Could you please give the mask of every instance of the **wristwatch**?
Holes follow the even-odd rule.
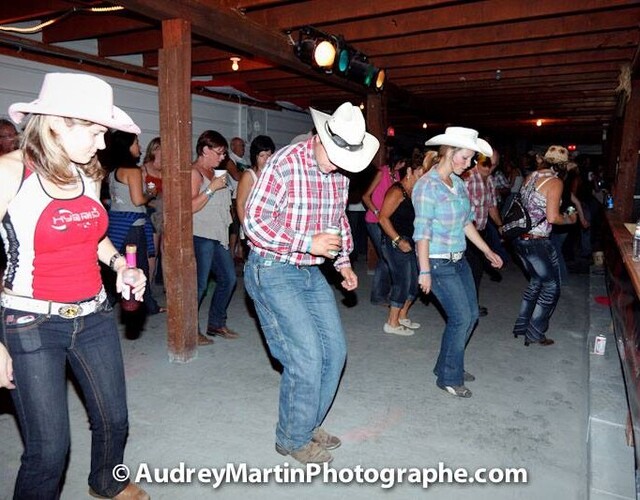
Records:
[[[207,187],[204,192],[205,195],[209,198],[210,198],[214,195],[214,191]]]

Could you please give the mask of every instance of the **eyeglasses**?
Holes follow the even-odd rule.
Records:
[[[4,134],[0,134],[0,139],[17,139],[19,136],[16,134],[9,134],[11,135]]]
[[[226,156],[227,153],[226,150],[222,149],[223,150],[217,149],[211,149],[211,151],[212,151],[218,155],[218,156],[222,157]]]
[[[358,144],[350,144],[346,141],[340,136],[334,133],[330,128],[328,121],[325,124],[325,129],[329,136],[336,145],[341,148],[352,152],[361,150],[363,147],[363,140]]]

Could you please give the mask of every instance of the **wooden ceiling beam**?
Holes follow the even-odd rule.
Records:
[[[441,64],[474,61],[486,59],[496,60],[496,68],[500,67],[499,59],[528,56],[538,56],[586,50],[592,50],[595,46],[602,50],[609,48],[625,48],[636,47],[640,39],[638,29],[632,30],[610,32],[605,38],[602,34],[576,35],[551,38],[544,40],[525,41],[470,47],[460,51],[457,47],[445,49],[400,55],[378,57],[375,62],[377,66],[391,69],[406,66],[417,66],[431,64]]]
[[[441,30],[415,35],[399,36],[395,38],[362,42],[355,44],[357,48],[367,55],[374,61],[380,56],[420,51],[424,47],[428,47],[432,50],[451,48],[452,38],[455,37],[455,46],[459,49],[472,46],[556,37],[558,34],[567,35],[586,34],[596,32],[635,29],[640,18],[640,7],[633,8],[552,18],[538,19],[502,24],[498,27],[480,27],[462,28],[454,32]]]
[[[91,39],[98,38],[102,35],[107,35],[112,36],[117,33],[122,33],[153,28],[157,28],[157,23],[139,18],[134,18],[121,13],[78,13],[51,25],[45,28],[42,32],[42,40],[46,43],[54,43],[71,41],[85,39]]]
[[[297,72],[328,83],[326,78],[296,58],[287,37],[271,28],[251,21],[244,16],[235,14],[208,1],[200,0],[122,0],[118,3],[133,11],[160,20],[176,18],[183,19],[191,23],[193,33],[222,44],[270,60],[276,65],[281,65]],[[344,79],[331,83],[337,87],[364,94],[368,90],[355,83]]]
[[[497,66],[506,78],[511,70],[529,68],[539,68],[545,66],[572,65],[585,63],[608,62],[614,61],[620,63],[629,60],[633,53],[634,48],[615,48],[606,50],[591,50],[559,54],[553,56],[543,55],[538,55],[508,58],[504,59],[487,59],[478,61],[460,62],[455,63],[387,69],[387,76],[395,82],[400,83],[403,78],[412,77],[419,73],[421,76],[454,74],[459,76],[468,73],[474,73],[488,71],[495,73]]]
[[[615,63],[588,63],[577,65],[555,67],[553,66],[517,70],[505,72],[505,75],[501,77],[500,82],[506,82],[512,79],[531,78],[550,76],[556,76],[572,74],[578,74],[582,71],[592,73],[620,72],[620,64]],[[414,85],[421,85],[441,83],[453,83],[457,82],[461,85],[470,85],[473,81],[478,80],[495,81],[495,72],[484,72],[480,73],[467,73],[463,75],[453,75],[431,76],[403,80],[402,87],[411,90]]]
[[[162,30],[152,29],[125,34],[119,34],[112,36],[102,37],[98,39],[98,52],[100,56],[105,57],[121,56],[132,54],[151,54],[155,57],[156,63],[154,67],[158,67],[157,60],[157,52],[162,46]],[[150,67],[146,63],[144,67]]]
[[[28,1],[6,1],[2,2],[2,12],[1,16],[3,24],[10,24],[35,20],[47,20],[72,8],[72,6],[68,1],[60,0],[30,0]]]
[[[484,1],[462,2],[422,12],[418,10],[377,18],[353,19],[347,22],[340,22],[333,24],[326,24],[319,22],[333,12],[341,12],[348,8],[348,2],[334,2],[329,12],[314,9],[315,21],[295,22],[288,26],[299,26],[303,24],[319,25],[328,33],[344,35],[345,39],[351,43],[395,37],[428,31],[441,31],[451,29],[467,28],[473,26],[490,26],[510,22],[534,19],[532,13],[538,18],[557,17],[590,12],[602,12],[618,8],[637,6],[637,0],[609,0],[605,3],[601,0],[582,0],[578,2],[571,0],[535,0],[535,8],[528,2],[508,0],[493,0],[489,2]],[[287,27],[273,17],[266,18],[262,21],[281,28]],[[300,5],[294,5],[291,9],[300,9]],[[401,2],[387,2],[397,4]]]

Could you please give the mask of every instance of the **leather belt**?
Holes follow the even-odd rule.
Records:
[[[543,239],[547,239],[549,238],[548,236],[529,234],[531,233],[526,233],[522,235],[521,234],[520,239],[525,240]]]
[[[106,293],[103,287],[95,298],[86,301],[74,303],[61,303],[52,301],[42,300],[5,293],[0,294],[0,303],[1,307],[39,314],[54,315],[67,319],[71,319],[88,315],[96,311],[101,304],[106,300]]]
[[[454,262],[459,261],[464,255],[464,251],[460,251],[462,252],[453,252],[441,254],[433,254],[429,255],[430,260],[431,259],[443,259],[450,260]]]

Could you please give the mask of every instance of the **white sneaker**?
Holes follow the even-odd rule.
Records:
[[[394,327],[387,323],[385,323],[383,329],[384,332],[387,333],[399,335],[404,336],[409,336],[414,335],[414,331],[402,325]]]
[[[416,322],[412,322],[409,318],[404,318],[406,319],[399,319],[399,323],[404,326],[410,329],[419,329],[421,325],[421,324]]]

